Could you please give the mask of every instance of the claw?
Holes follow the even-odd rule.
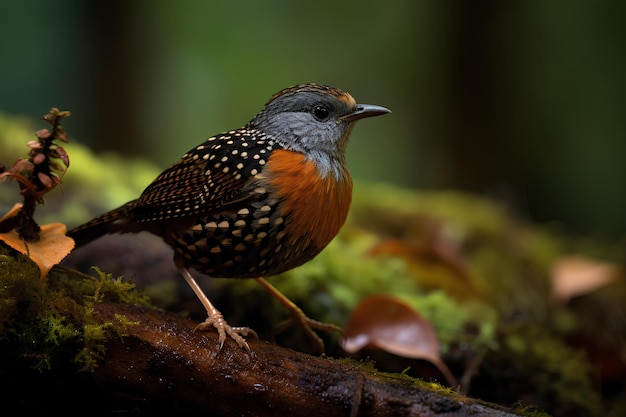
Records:
[[[325,350],[325,345],[323,339],[312,329],[329,332],[336,332],[343,334],[342,328],[334,324],[321,322],[308,317],[301,309],[297,308],[297,310],[291,310],[292,317],[279,323],[273,330],[273,337],[291,327],[296,326],[303,330],[306,336],[310,339],[314,346],[314,350],[316,353],[323,354]]]
[[[215,310],[212,316],[208,316],[206,320],[196,326],[195,330],[205,330],[212,327],[218,331],[218,341],[220,344],[220,350],[222,348],[227,336],[233,339],[237,343],[239,347],[244,349],[251,354],[251,350],[247,342],[244,337],[251,335],[258,339],[258,335],[253,329],[246,327],[233,327],[228,324],[221,314]]]
[[[260,284],[282,303],[289,310],[291,317],[277,325],[274,329],[273,334],[274,336],[284,331],[288,328],[294,326],[301,328],[314,345],[314,350],[320,354],[324,353],[325,347],[323,340],[317,335],[313,329],[330,332],[338,332],[343,334],[343,330],[337,325],[322,322],[309,318],[301,309],[267,281],[261,277],[255,280]]]

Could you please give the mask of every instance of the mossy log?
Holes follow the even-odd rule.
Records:
[[[183,409],[196,409],[216,415],[294,416],[383,416],[392,415],[415,416],[459,416],[474,415],[503,417],[517,415],[500,407],[465,397],[435,385],[399,375],[381,373],[367,365],[353,361],[311,356],[262,341],[250,340],[251,354],[228,339],[220,350],[216,331],[194,331],[196,323],[174,314],[143,308],[110,303],[96,304],[97,316],[103,322],[115,323],[122,315],[124,321],[137,323],[127,327],[124,337],[113,337],[107,340],[105,359],[93,374],[96,383],[107,390],[112,397],[141,404],[177,403]]]

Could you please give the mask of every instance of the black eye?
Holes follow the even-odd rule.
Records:
[[[328,108],[322,105],[316,105],[313,109],[313,114],[316,119],[320,121],[326,120],[329,116],[330,112]]]

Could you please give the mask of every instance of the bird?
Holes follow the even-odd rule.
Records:
[[[206,310],[207,318],[196,329],[216,328],[221,349],[228,336],[250,353],[250,348],[245,337],[257,334],[249,327],[232,327],[206,295],[189,270],[194,269],[212,278],[254,279],[290,311],[290,319],[278,325],[281,329],[294,325],[300,326],[319,352],[324,350],[323,340],[313,330],[342,331],[338,326],[309,318],[302,310],[265,279],[300,266],[317,256],[338,233],[346,221],[351,202],[353,183],[346,161],[347,145],[354,126],[358,120],[390,113],[389,109],[378,105],[358,104],[350,94],[331,86],[315,83],[304,83],[285,88],[272,95],[260,112],[242,127],[212,136],[186,153],[148,185],[138,198],[67,231],[78,247],[107,234],[148,232],[158,236],[173,249],[175,265]]]

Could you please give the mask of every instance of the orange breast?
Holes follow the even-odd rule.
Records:
[[[341,167],[344,174],[338,180],[332,173],[322,180],[316,165],[302,154],[284,150],[275,150],[268,160],[264,173],[268,175],[269,182],[283,201],[281,207],[282,215],[289,219],[286,228],[286,233],[294,240],[305,241],[312,244],[320,250],[326,246],[336,235],[345,222],[350,206],[352,194],[352,180],[346,167]]]

